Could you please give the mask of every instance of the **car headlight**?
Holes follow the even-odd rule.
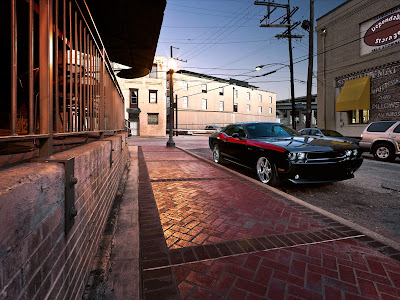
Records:
[[[302,152],[298,152],[300,153],[297,153],[297,159],[300,160],[304,160],[306,158],[306,154]]]
[[[350,157],[352,154],[353,153],[352,150],[346,150],[345,155],[348,157]]]
[[[357,157],[356,156],[358,155],[358,151],[359,150],[355,149],[353,151],[353,156]]]
[[[295,153],[289,152],[288,154],[288,158],[290,161],[301,160],[305,160],[306,156],[306,153],[302,152],[299,152]]]

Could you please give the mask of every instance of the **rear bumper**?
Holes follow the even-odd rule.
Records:
[[[361,165],[364,159],[360,158],[356,158],[358,159],[339,161],[341,162],[329,162],[307,163],[292,163],[288,170],[285,172],[278,172],[279,180],[285,181],[289,181],[296,184],[319,183],[334,182],[349,179],[354,177],[354,173]]]

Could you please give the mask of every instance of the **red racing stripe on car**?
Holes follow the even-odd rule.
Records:
[[[277,146],[275,146],[270,144],[258,142],[252,141],[247,141],[247,145],[254,146],[258,147],[272,150],[277,151],[283,153],[287,150],[281,147]]]
[[[271,150],[277,151],[283,153],[287,150],[286,149],[281,147],[272,145],[270,144],[252,141],[243,140],[235,139],[237,138],[228,137],[225,135],[221,133],[217,136],[217,137],[223,141],[226,141],[239,144],[245,144]]]

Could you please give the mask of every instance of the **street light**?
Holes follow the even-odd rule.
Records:
[[[175,144],[173,138],[173,118],[174,114],[173,97],[173,75],[174,71],[177,67],[177,64],[175,60],[171,57],[168,63],[168,69],[169,69],[168,73],[170,77],[169,79],[170,99],[170,109],[169,130],[169,139],[166,145],[167,148],[174,148]]]
[[[255,67],[255,69],[256,71],[261,70],[263,67],[268,66],[277,65],[281,65],[284,67],[280,68],[281,69],[283,69],[285,67],[289,67],[291,80],[291,100],[292,108],[291,112],[292,116],[292,125],[293,129],[296,129],[295,113],[296,113],[295,107],[294,88],[293,69],[293,65],[288,65],[280,63],[271,63],[273,64],[268,64],[262,65]],[[268,75],[274,73],[279,70],[279,69],[278,69],[259,76],[255,76],[258,77]]]

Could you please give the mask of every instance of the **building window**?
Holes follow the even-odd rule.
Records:
[[[247,104],[247,112],[250,112],[251,108],[249,104]]]
[[[138,89],[130,89],[130,107],[133,108],[137,108],[138,106]]]
[[[207,93],[207,85],[206,84],[202,84],[202,93]]]
[[[269,113],[272,114],[272,107],[269,107]]]
[[[207,99],[202,99],[202,109],[205,110],[207,109]]]
[[[157,64],[153,64],[151,71],[149,74],[149,78],[158,78],[157,75]]]
[[[159,114],[157,113],[148,113],[148,125],[157,125],[159,124],[158,119]]]
[[[220,89],[219,87],[219,95],[223,96],[224,94],[224,90],[222,86]]]
[[[233,112],[238,112],[238,104],[236,103],[234,103],[233,108]]]
[[[250,100],[250,92],[247,92],[246,95],[246,99],[249,100]]]
[[[153,90],[150,90],[149,93],[149,103],[157,103],[157,91]]]
[[[271,105],[272,101],[272,96],[269,96],[269,102]]]
[[[369,110],[354,110],[348,112],[349,120],[349,124],[365,124],[369,123]]]
[[[261,102],[262,102],[262,96],[260,93],[258,96],[258,101]]]
[[[184,81],[182,81],[182,89],[184,90],[188,90],[188,82]]]
[[[224,111],[224,103],[225,102],[221,101],[219,103],[219,111]]]
[[[258,112],[261,113],[262,113],[262,107],[260,105],[258,108]]]
[[[182,105],[183,108],[188,108],[188,97],[187,96],[183,96],[183,100]]]

